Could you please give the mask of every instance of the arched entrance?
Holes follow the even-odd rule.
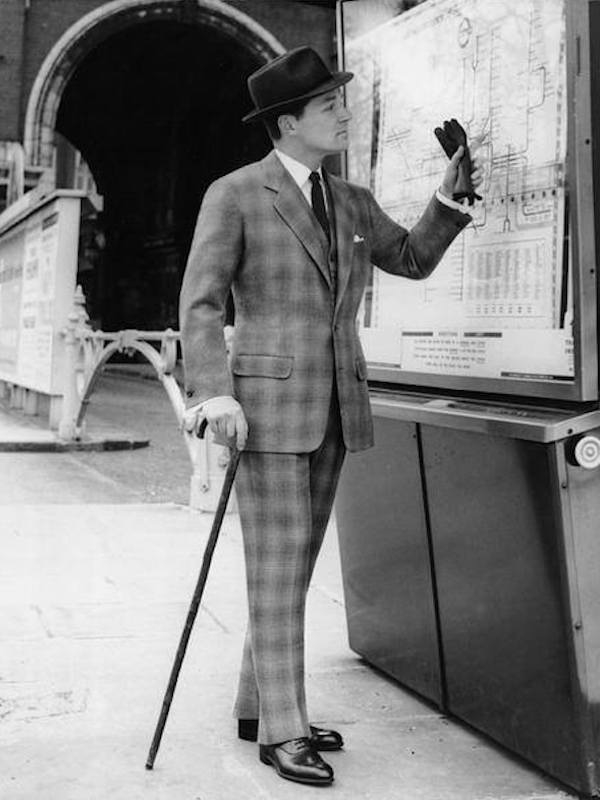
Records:
[[[81,276],[93,319],[105,329],[124,327],[154,329],[177,325],[177,300],[181,276],[200,201],[208,184],[220,175],[263,155],[270,145],[261,127],[243,125],[239,120],[248,107],[246,76],[284,48],[246,15],[217,0],[115,0],[86,16],[64,35],[50,53],[33,88],[27,112],[25,144],[29,162],[48,168],[55,165],[57,185],[69,185],[57,143],[65,140],[80,152],[91,170],[105,205],[102,214],[91,223],[101,236],[93,236],[82,250],[91,256],[81,261]],[[103,246],[93,255],[94,242]]]

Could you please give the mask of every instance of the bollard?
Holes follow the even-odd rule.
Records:
[[[76,334],[76,328],[79,321],[79,314],[74,310],[68,316],[68,321],[64,332],[65,346],[64,389],[58,430],[58,434],[61,439],[70,440],[76,439],[76,426],[75,422],[79,404],[76,373],[78,340]]]
[[[38,411],[38,394],[35,390],[25,389],[25,394],[24,398],[23,411],[25,415],[33,416],[37,415]]]
[[[9,403],[10,407],[19,410],[23,409],[24,397],[24,390],[22,386],[12,384],[10,392],[10,401]]]
[[[208,429],[202,439],[194,437],[190,444],[190,455],[193,467],[193,471],[190,481],[190,508],[202,511],[213,512],[217,509],[230,457],[230,452],[228,448],[215,443],[213,435]],[[225,513],[232,513],[237,512],[237,504],[234,491],[233,491]]]

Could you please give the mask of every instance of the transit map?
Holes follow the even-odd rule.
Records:
[[[427,0],[370,32],[345,43],[345,67],[356,74],[347,89],[353,127],[348,158],[348,179],[369,186],[386,212],[408,229],[416,222],[441,181],[448,161],[432,131],[454,116],[462,123],[484,169],[483,201],[470,209],[474,219],[448,250],[434,274],[424,281],[409,281],[374,269],[360,315],[361,336],[368,362],[373,365],[435,374],[570,382],[573,378],[572,302],[565,232],[566,207],[565,172],[567,130],[564,0]]]

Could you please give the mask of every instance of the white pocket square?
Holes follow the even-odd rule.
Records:
[[[355,234],[353,239],[353,243],[358,244],[356,243],[360,243],[364,241],[364,237],[361,236],[357,234]]]

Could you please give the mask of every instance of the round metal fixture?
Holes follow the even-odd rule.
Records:
[[[575,445],[574,450],[574,455],[576,463],[580,466],[586,469],[594,469],[600,466],[600,440],[596,436],[586,435],[579,439]]]

